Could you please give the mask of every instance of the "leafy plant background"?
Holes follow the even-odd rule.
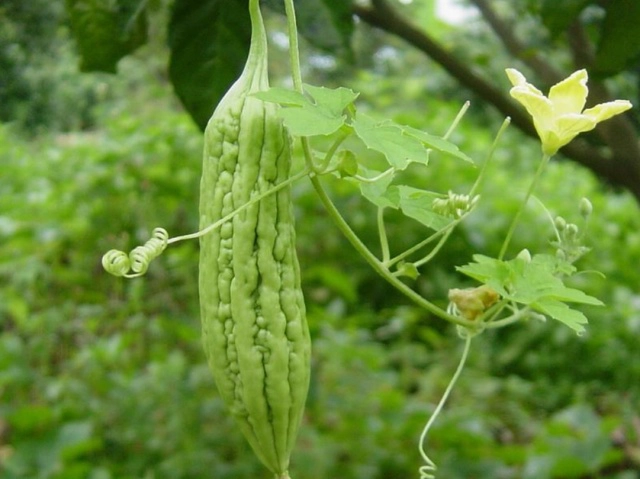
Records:
[[[150,2],[149,43],[118,63],[118,75],[80,72],[63,9],[54,2],[8,2],[0,8],[0,18],[7,26],[1,46],[3,67],[0,142],[0,478],[237,478],[266,476],[222,408],[199,344],[196,241],[170,247],[143,278],[125,282],[107,276],[100,267],[101,253],[113,247],[125,249],[146,240],[152,228],[160,224],[176,235],[197,229],[197,198],[202,140],[196,124],[182,108],[168,79],[167,4]],[[579,338],[560,324],[533,323],[481,335],[474,344],[469,365],[429,439],[429,452],[439,465],[439,478],[635,478],[640,466],[640,362],[637,355],[640,330],[640,215],[632,193],[609,188],[589,172],[570,162],[553,162],[538,194],[554,213],[576,218],[579,197],[589,196],[597,215],[590,227],[591,252],[580,266],[601,271],[607,276],[583,275],[575,286],[605,301],[606,308],[583,309],[591,321],[586,336]],[[325,217],[306,181],[295,186],[299,249],[314,344],[312,389],[291,475],[297,478],[417,478],[417,436],[443,391],[460,355],[461,343],[452,328],[418,310],[385,286],[356,256]],[[361,93],[360,107],[441,135],[468,96],[431,63],[399,41],[364,28],[353,33],[355,67],[307,42],[307,76],[316,84],[345,85]],[[506,134],[484,186],[480,208],[460,228],[415,286],[424,294],[444,303],[448,288],[468,282],[453,267],[467,263],[476,251],[494,255],[533,169],[540,147],[513,129]],[[452,138],[472,159],[483,159],[501,118],[477,100]],[[433,29],[455,49],[471,52],[477,64],[500,70],[510,59],[480,46],[483,31],[433,23]],[[330,184],[335,200],[364,238],[376,239],[375,214],[352,186],[337,182]],[[474,181],[474,168],[435,157],[427,172],[409,171],[414,181],[460,189]],[[513,241],[513,250],[545,251],[552,233],[543,212],[532,203]],[[286,84],[286,53],[282,46],[282,18],[272,12],[274,77]],[[413,221],[391,216],[397,248],[421,238],[424,230]],[[430,17],[427,1],[415,14]]]

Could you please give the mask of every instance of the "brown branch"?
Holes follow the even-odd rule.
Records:
[[[637,133],[632,123],[626,115],[618,115],[605,122],[598,125],[596,131],[600,137],[611,149],[618,168],[624,174],[634,173],[634,177],[640,176],[640,144]],[[576,68],[588,68],[592,66],[595,57],[592,45],[587,36],[582,25],[577,20],[570,25],[567,33],[571,50]],[[614,99],[604,82],[592,78],[589,83],[589,93],[588,104],[593,105],[610,101]]]
[[[483,17],[503,44],[506,49],[511,55],[530,67],[538,76],[542,81],[550,85],[558,82],[564,78],[564,75],[551,64],[544,60],[541,56],[534,52],[517,37],[509,24],[499,17],[488,0],[470,0],[479,10]]]
[[[535,130],[531,121],[527,114],[513,102],[499,89],[473,71],[468,64],[461,61],[451,54],[434,39],[405,20],[384,0],[373,0],[373,8],[369,7],[355,6],[354,11],[357,16],[370,25],[397,36],[426,54],[441,66],[452,76],[471,91],[495,106],[503,115],[511,118],[513,124],[531,136],[536,136]]]
[[[419,29],[404,18],[384,0],[372,0],[372,5],[368,7],[358,5],[354,6],[354,13],[367,24],[399,37],[429,56],[465,87],[495,107],[502,115],[510,117],[513,125],[531,137],[538,138],[530,117],[502,91],[476,73],[468,64],[462,62],[450,53],[440,44],[425,32]],[[613,157],[606,155],[598,148],[591,145],[584,139],[577,139],[560,150],[565,156],[590,169],[603,180],[617,186],[627,188],[640,203],[640,156],[634,158],[632,155],[621,157],[617,152]]]

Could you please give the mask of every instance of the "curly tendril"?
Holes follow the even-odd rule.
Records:
[[[166,230],[162,228],[155,228],[150,239],[143,245],[133,249],[128,255],[122,251],[113,249],[104,254],[102,258],[103,268],[109,273],[117,277],[135,278],[145,274],[151,261],[160,255],[168,245],[181,241],[199,238],[209,233],[234,218],[237,214],[298,180],[310,174],[309,170],[305,169],[251,199],[230,213],[214,222],[205,228],[194,233],[170,238]]]
[[[457,194],[449,191],[445,198],[438,198],[433,201],[432,205],[433,211],[444,216],[448,216],[457,219],[461,217],[468,212],[477,204],[479,197],[462,194]]]
[[[122,251],[113,249],[104,254],[102,258],[102,264],[104,269],[109,273],[115,276],[130,278],[141,276],[145,274],[151,261],[160,255],[164,250],[168,243],[168,232],[162,228],[155,228],[150,239],[144,245],[134,248],[128,255]]]
[[[425,464],[419,468],[420,479],[436,479],[435,473],[437,469],[436,465],[428,456],[425,451],[425,444],[427,435],[433,424],[443,408],[452,390],[464,367],[469,351],[472,338],[478,333],[464,328],[459,328],[458,333],[465,342],[464,349],[460,361],[456,370],[436,408],[425,426],[420,437],[418,446],[419,452]]]

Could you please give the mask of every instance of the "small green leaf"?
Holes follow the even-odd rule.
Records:
[[[358,170],[358,164],[356,156],[351,150],[341,150],[336,154],[337,166],[337,170],[341,178],[347,177],[351,177],[357,174]]]
[[[407,277],[414,280],[418,278],[419,272],[415,264],[402,261],[397,266],[397,272],[399,276]]]
[[[356,134],[365,144],[369,148],[383,154],[386,158],[390,165],[399,170],[405,169],[411,161],[419,162],[425,164],[428,162],[428,153],[422,143],[422,142],[411,136],[404,134],[403,129],[398,125],[390,121],[377,122],[372,118],[360,112],[353,121],[352,125]]]

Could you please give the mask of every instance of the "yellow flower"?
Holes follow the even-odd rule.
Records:
[[[587,72],[583,69],[574,73],[551,88],[547,97],[539,90],[528,82],[522,73],[514,69],[507,69],[506,73],[509,79],[514,86],[510,91],[511,96],[523,105],[532,117],[537,132],[541,140],[543,152],[549,155],[555,154],[559,148],[567,144],[579,134],[594,129],[597,124],[631,108],[632,104],[625,100],[617,100],[600,104],[583,111],[588,93],[587,82]]]

